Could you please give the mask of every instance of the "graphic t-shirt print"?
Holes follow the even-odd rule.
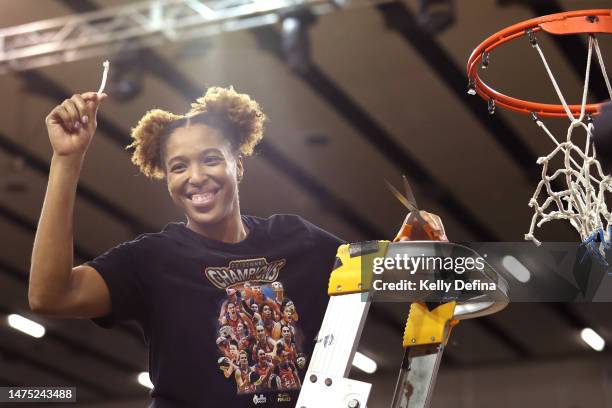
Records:
[[[226,267],[209,267],[205,269],[205,277],[218,288],[226,291],[219,310],[216,343],[219,352],[218,367],[225,378],[235,382],[237,393],[241,394],[271,391],[281,392],[300,389],[299,372],[306,368],[306,356],[301,352],[303,339],[298,325],[299,315],[297,307],[286,294],[282,282],[278,279],[280,271],[285,264],[285,259],[269,262],[263,258],[233,261]]]

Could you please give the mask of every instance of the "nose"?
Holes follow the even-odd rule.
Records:
[[[189,174],[188,183],[192,185],[199,186],[203,184],[208,178],[208,173],[207,175],[205,166],[196,165],[192,165],[189,169]]]

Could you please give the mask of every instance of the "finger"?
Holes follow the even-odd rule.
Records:
[[[78,111],[79,119],[80,120],[82,124],[86,125],[88,123],[89,119],[89,110],[84,99],[83,99],[81,95],[77,94],[76,94],[71,97],[71,99]]]
[[[438,215],[434,214],[429,214],[437,230],[441,240],[448,240],[447,236],[446,235],[443,223],[441,219]]]
[[[435,214],[430,214],[431,219],[434,224],[439,230],[443,232],[444,230],[443,222],[439,216]]]
[[[63,107],[61,105],[57,105],[57,106],[53,108],[53,110],[49,113],[45,119],[46,124],[56,123],[54,124],[60,124],[64,121],[63,120],[60,114],[60,110],[63,110]]]
[[[75,104],[72,100],[68,99],[61,104],[64,108],[69,114],[74,127],[78,127],[81,125],[76,125],[77,122],[80,123],[80,116],[77,108]]]
[[[81,94],[82,98],[86,100],[95,100],[98,94],[95,92],[86,92]]]
[[[420,211],[421,216],[425,219],[427,223],[436,228],[439,229],[440,227],[439,217],[437,215],[424,211]]]
[[[432,217],[434,221],[440,228],[441,229],[443,229],[443,223],[440,217],[434,214],[432,214]]]
[[[60,105],[55,108],[53,112],[57,122],[67,131],[74,131],[74,123],[69,112],[65,109],[63,105]]]
[[[425,218],[425,221],[431,224],[433,223],[433,221],[430,213],[422,210],[418,212],[424,220]]]
[[[105,93],[98,94],[95,92],[88,92],[81,95],[86,102],[90,113],[90,119],[94,119],[94,118],[101,103],[109,96]]]
[[[420,211],[420,213],[423,218],[434,232],[435,236],[440,240],[448,240],[446,236],[442,222],[439,216],[425,211]]]
[[[81,94],[81,96],[86,102],[93,102],[99,105],[100,102],[107,98],[108,98],[108,94],[104,93],[99,94],[95,92],[88,92]]]
[[[106,93],[102,93],[98,95],[97,96],[95,105],[95,109],[94,113],[97,113],[97,111],[104,100],[108,98],[108,96]]]
[[[81,94],[82,99],[85,101],[89,116],[94,115],[97,108],[98,103],[98,94],[94,92],[88,92]]]

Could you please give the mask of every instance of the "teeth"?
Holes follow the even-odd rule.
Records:
[[[206,202],[212,199],[214,195],[211,191],[206,193],[198,194],[194,194],[191,198],[191,200],[195,203],[201,203]]]

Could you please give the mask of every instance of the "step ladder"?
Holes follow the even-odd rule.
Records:
[[[409,237],[408,218],[394,242],[376,241],[342,245],[338,249],[336,263],[330,277],[328,292],[330,299],[296,406],[300,408],[366,408],[372,384],[348,378],[353,359],[374,294],[372,287],[374,276],[371,266],[374,257],[393,257],[397,254],[406,254],[410,256],[418,256],[424,241],[405,241]],[[500,311],[508,304],[508,284],[489,266],[482,271],[482,279],[496,283],[498,289],[495,293],[434,304],[419,301],[411,304],[404,333],[403,344],[405,351],[393,399],[392,408],[425,408],[429,406],[433,393],[434,386],[442,355],[453,327],[461,320],[483,316]],[[434,242],[438,246],[442,245],[448,254],[453,249],[470,252],[477,258],[477,253],[467,247],[447,242]]]

